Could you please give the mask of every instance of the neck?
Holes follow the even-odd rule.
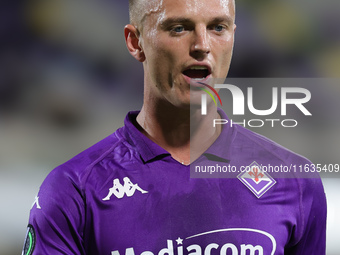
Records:
[[[140,113],[137,117],[137,121],[142,128],[142,132],[150,139],[169,152],[173,158],[183,164],[188,165],[200,156],[216,139],[220,133],[221,129],[213,127],[213,119],[218,118],[218,114],[215,105],[207,108],[211,110],[204,116],[202,116],[200,107],[194,108],[195,107],[179,108],[174,106],[167,101],[158,101],[152,104],[150,100],[144,103],[144,104]]]

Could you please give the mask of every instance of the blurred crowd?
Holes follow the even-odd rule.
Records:
[[[26,117],[35,121],[43,121],[55,127],[71,131],[89,121],[89,113],[97,114],[95,108],[100,107],[105,99],[109,103],[118,94],[129,94],[129,100],[122,100],[124,105],[141,100],[142,89],[142,72],[141,65],[131,58],[125,48],[123,33],[123,26],[128,23],[127,1],[53,0],[2,1],[0,34],[1,38],[0,77],[0,113],[1,119],[9,121],[15,116]],[[340,29],[338,25],[340,5],[338,0],[315,1],[305,0],[292,1],[282,0],[237,0],[237,27],[234,54],[229,77],[303,77],[338,77],[340,64]]]

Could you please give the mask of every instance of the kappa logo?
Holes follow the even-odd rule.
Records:
[[[34,201],[31,207],[31,210],[34,206],[35,204],[36,206],[37,209],[41,209],[41,207],[39,203],[39,198],[40,197],[36,196]]]
[[[267,192],[276,182],[268,173],[263,171],[260,165],[255,161],[247,167],[245,172],[242,172],[242,173],[238,175],[238,179],[253,193],[254,193],[257,198],[259,198]]]
[[[113,180],[113,187],[109,189],[109,193],[108,194],[105,198],[101,199],[105,201],[110,200],[111,196],[114,195],[119,199],[123,198],[125,194],[128,197],[130,197],[134,195],[134,194],[137,190],[141,192],[143,194],[148,193],[148,191],[146,191],[141,188],[140,188],[138,184],[133,184],[129,178],[127,177],[126,176],[123,180],[124,184],[122,185],[120,182],[118,178]]]

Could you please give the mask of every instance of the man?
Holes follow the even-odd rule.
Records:
[[[144,66],[144,102],[141,112],[130,112],[125,119],[125,126],[107,138],[52,171],[41,186],[36,202],[32,207],[23,254],[70,254],[145,255],[222,254],[262,255],[267,254],[325,254],[325,228],[326,208],[324,192],[320,179],[266,179],[271,188],[260,194],[256,194],[237,178],[220,179],[190,178],[190,164],[201,162],[221,162],[225,164],[248,165],[255,161],[277,164],[305,164],[307,160],[239,126],[213,128],[210,121],[217,117],[228,118],[209,101],[208,113],[203,119],[200,110],[201,87],[209,84],[210,79],[226,77],[231,60],[235,28],[235,8],[233,0],[131,0],[130,5],[131,22],[124,30],[128,51]],[[252,181],[256,184],[262,183],[258,174]]]

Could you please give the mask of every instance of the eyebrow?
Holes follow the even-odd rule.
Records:
[[[166,28],[174,24],[185,24],[192,23],[194,22],[190,19],[186,18],[168,18],[166,19],[160,23],[161,28]]]
[[[233,18],[230,16],[219,16],[221,17],[216,17],[211,20],[210,23],[221,23],[225,22],[229,24],[233,24],[234,22]]]
[[[170,17],[161,22],[160,25],[161,28],[166,28],[174,24],[186,24],[195,23],[192,19],[179,17]],[[230,25],[231,23],[232,25],[234,21],[233,21],[232,17],[228,16],[218,16],[220,17],[215,17],[208,22],[209,24],[214,23],[224,23],[224,22]]]

